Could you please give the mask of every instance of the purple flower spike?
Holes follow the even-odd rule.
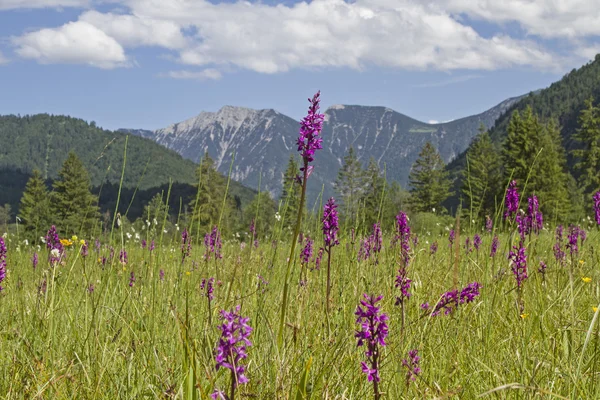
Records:
[[[303,249],[300,254],[300,259],[303,265],[304,264],[308,264],[310,261],[312,257],[313,253],[313,241],[310,237],[306,236],[305,240],[305,244]]]
[[[359,305],[355,313],[357,317],[356,323],[360,325],[360,329],[356,331],[355,336],[358,340],[356,345],[359,347],[366,344],[365,354],[370,365],[370,367],[364,362],[361,363],[361,368],[367,375],[369,381],[380,382],[379,369],[379,346],[386,346],[385,340],[388,334],[388,326],[386,322],[390,319],[387,314],[381,312],[380,308],[376,305],[384,296],[375,297],[364,294],[364,300],[361,300]]]
[[[506,210],[504,215],[504,219],[508,218],[512,218],[518,211],[519,199],[517,184],[515,180],[511,181],[507,190],[505,201]]]
[[[39,260],[39,258],[37,252],[34,252],[32,259],[33,270],[34,268],[35,270],[38,264]]]
[[[451,246],[453,245],[455,240],[455,236],[456,234],[454,229],[451,229],[449,233],[449,247],[453,247]]]
[[[0,292],[4,289],[1,285],[4,280],[5,280],[6,276],[6,268],[7,264],[6,263],[7,249],[3,238],[1,236],[0,239]]]
[[[600,191],[599,191],[594,194],[593,199],[594,203],[593,207],[595,214],[595,219],[598,225],[600,225]]]
[[[126,250],[124,249],[123,248],[120,252],[119,258],[120,262],[124,265],[128,263],[128,255]]]
[[[212,277],[208,279],[203,278],[200,285],[200,289],[205,293],[203,295],[208,298],[209,301],[212,301],[214,298],[213,291],[214,293],[214,283],[215,279],[216,278]]]
[[[455,290],[449,291],[443,294],[434,307],[431,313],[433,317],[440,315],[443,311],[444,315],[449,315],[460,305],[471,303],[480,295],[479,289],[483,286],[477,282],[472,282],[460,290]],[[429,303],[423,303],[421,306],[422,309],[427,310],[430,308]]]
[[[135,277],[134,271],[131,271],[129,281],[129,287],[133,287],[134,284],[136,280]]]
[[[528,229],[533,232],[537,234],[543,229],[543,216],[539,208],[539,204],[537,196],[534,195],[528,199],[528,208],[527,215]]]
[[[85,240],[81,247],[80,253],[83,258],[87,257],[88,255],[88,242],[86,241]]]
[[[482,240],[479,234],[475,234],[473,240],[473,244],[476,250],[478,251],[481,245],[482,241]]]
[[[407,386],[411,382],[415,381],[417,377],[421,373],[421,369],[419,366],[420,357],[418,355],[418,349],[414,349],[409,351],[407,359],[402,359],[402,365],[407,368],[407,373],[406,378]]]
[[[400,289],[401,293],[399,294],[401,295],[396,297],[395,305],[401,305],[404,301],[409,299],[411,296],[410,290],[412,281],[408,278],[406,269],[403,268],[399,270],[395,280],[395,287]]]
[[[184,228],[181,239],[182,241],[181,247],[182,259],[182,264],[185,260],[185,258],[190,256],[192,247],[191,241],[192,243],[191,237],[188,232],[186,227]]]
[[[322,138],[319,136],[322,129],[323,123],[325,116],[319,113],[320,91],[318,91],[313,97],[312,99],[309,99],[310,105],[307,116],[302,119],[298,140],[297,141],[298,149],[306,164],[314,160],[314,154],[316,150],[322,149]]]
[[[438,245],[437,241],[435,242],[433,242],[430,247],[430,255],[434,255],[437,251],[438,249]]]
[[[485,228],[488,233],[491,233],[493,229],[493,222],[489,216],[486,216],[486,219]]]
[[[222,258],[221,251],[222,246],[221,237],[218,227],[215,225],[212,230],[210,234],[208,233],[205,235],[204,242],[206,249],[205,255],[204,256],[205,260],[210,259],[210,253],[214,254],[216,259]]]
[[[495,235],[492,240],[490,252],[490,257],[495,257],[498,247],[499,243],[499,239],[497,235]]]
[[[62,260],[64,253],[64,249],[61,243],[55,226],[53,224],[47,233],[45,238],[46,242],[46,246],[49,251],[49,262],[52,266]]]
[[[253,329],[248,325],[249,318],[240,316],[240,306],[237,306],[234,311],[229,312],[222,310],[219,317],[224,322],[217,328],[222,332],[215,353],[216,369],[226,368],[232,371],[233,386],[235,387],[239,384],[244,384],[248,382],[248,378],[245,375],[245,366],[241,364],[241,361],[247,358],[247,348],[253,344],[249,341],[249,337]]]
[[[410,261],[410,251],[411,253],[410,241],[411,231],[406,213],[401,211],[396,217],[396,226],[397,232],[395,237],[393,240],[394,244],[399,241],[401,246],[401,253],[402,259],[404,266],[408,265]]]
[[[520,288],[524,280],[528,278],[527,271],[527,258],[524,247],[522,241],[518,247],[514,246],[513,249],[516,251],[509,251],[509,258],[512,263],[512,271],[515,276],[516,281],[519,288]]]
[[[333,197],[327,201],[324,207],[323,217],[322,222],[322,229],[324,237],[325,245],[327,247],[331,247],[339,244],[338,240],[337,235],[339,228],[339,224],[337,210],[337,206]]]

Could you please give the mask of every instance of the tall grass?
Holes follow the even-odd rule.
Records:
[[[524,318],[515,314],[514,281],[506,256],[501,250],[494,259],[487,256],[492,235],[484,235],[482,251],[467,254],[461,245],[454,259],[446,237],[422,235],[409,268],[413,296],[405,303],[406,327],[401,335],[401,311],[393,305],[396,291],[393,285],[398,250],[390,246],[391,236],[386,236],[378,264],[356,261],[357,246],[349,245],[349,237],[342,236],[332,270],[332,306],[326,322],[325,270],[309,272],[306,286],[300,286],[295,275],[285,276],[289,244],[277,241],[280,251],[263,237],[257,250],[234,241],[224,243],[224,257],[219,262],[220,278],[210,310],[199,288],[202,279],[214,275],[214,268],[201,260],[205,249],[195,246],[180,275],[181,255],[176,239],[163,241],[152,253],[133,239],[123,239],[129,255],[129,265],[119,264],[118,255],[103,268],[96,258],[109,255],[108,243],[84,260],[75,246],[68,247],[66,263],[50,269],[42,250],[38,267],[34,271],[30,260],[35,247],[25,245],[8,236],[8,275],[0,300],[0,367],[3,372],[0,391],[7,398],[99,398],[180,397],[189,392],[206,399],[214,387],[228,388],[229,373],[215,370],[213,351],[219,334],[216,328],[216,312],[241,304],[244,315],[251,316],[253,346],[248,357],[249,384],[240,386],[238,398],[369,398],[371,389],[360,369],[362,351],[356,348],[354,312],[363,291],[384,294],[383,311],[390,315],[388,346],[382,350],[381,389],[384,398],[474,398],[480,395],[496,398],[599,398],[598,371],[598,327],[595,321],[600,293],[598,232],[591,234],[577,256],[561,267],[552,257],[553,234],[546,231],[531,239],[528,262],[530,278],[525,281],[522,294],[527,305]],[[479,299],[448,316],[431,317],[421,310],[420,303],[435,303],[441,294],[453,287],[456,278],[458,286],[477,280],[483,284]],[[417,381],[407,386],[402,360],[411,348],[418,348],[423,372]],[[276,346],[281,306],[281,288],[289,282],[290,316],[283,331],[282,350]],[[549,264],[546,279],[536,272],[540,259]],[[440,251],[430,256],[429,243],[437,239]],[[136,269],[136,283],[129,288],[129,272]],[[45,294],[38,289],[44,278],[48,280]],[[504,232],[499,239],[504,246],[511,236]],[[571,293],[569,271],[572,267],[574,279]],[[165,270],[165,281],[159,279],[159,269]]]

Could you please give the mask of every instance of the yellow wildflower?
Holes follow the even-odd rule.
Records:
[[[584,260],[582,259],[578,261],[580,262],[579,263],[582,265],[584,264]]]
[[[76,242],[78,239],[79,238],[75,235],[73,235],[71,239],[72,239],[73,242]]]
[[[85,240],[81,239],[83,240],[80,240],[80,245],[83,245],[81,246],[85,245]]]
[[[98,258],[98,263],[102,263],[102,258]]]
[[[186,271],[186,275],[189,276],[191,275],[191,272],[190,271]]]
[[[586,283],[590,283],[592,280],[592,278],[590,277],[582,277],[582,281]]]
[[[525,319],[528,315],[529,314],[525,313],[520,315],[521,319]]]
[[[63,246],[68,247],[72,245],[74,243],[70,240],[68,239],[60,239],[60,242]]]
[[[594,313],[598,311],[598,307],[594,307],[596,306],[592,307],[592,309]]]
[[[123,267],[123,271],[126,271],[126,267],[124,265]]]

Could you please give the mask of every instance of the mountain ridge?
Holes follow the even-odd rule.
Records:
[[[418,120],[385,106],[369,106],[345,104],[334,104],[324,110],[325,118],[322,136],[324,151],[330,152],[330,157],[316,157],[314,179],[309,186],[309,199],[314,200],[324,187],[324,196],[333,195],[333,185],[344,156],[350,147],[354,145],[358,158],[365,164],[372,156],[382,169],[388,168],[388,177],[406,186],[410,169],[416,159],[421,148],[427,140],[432,141],[447,163],[466,149],[477,132],[480,124],[490,128],[498,117],[523,96],[517,96],[505,100],[493,107],[480,113],[450,121],[432,124]],[[147,138],[179,153],[185,158],[198,162],[206,152],[214,159],[217,169],[224,174],[228,172],[233,154],[235,158],[231,177],[250,187],[257,188],[260,181],[262,188],[277,196],[281,191],[281,181],[290,153],[295,153],[299,121],[271,108],[257,110],[239,106],[225,105],[216,111],[210,112],[203,111],[192,117],[156,130],[120,129],[122,131]]]

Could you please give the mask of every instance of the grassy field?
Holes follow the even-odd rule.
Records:
[[[5,238],[7,249],[7,275],[0,297],[0,398],[196,398],[207,399],[216,387],[229,393],[231,375],[226,368],[215,369],[215,349],[220,336],[218,312],[241,306],[240,314],[249,318],[251,347],[244,362],[249,383],[238,385],[235,398],[278,399],[372,399],[373,389],[359,363],[366,360],[364,347],[357,347],[355,310],[364,293],[383,296],[381,311],[389,315],[387,345],[381,348],[380,387],[383,399],[463,398],[600,398],[597,314],[600,291],[598,229],[592,226],[576,255],[567,250],[564,265],[554,259],[555,229],[549,228],[526,239],[529,278],[522,283],[523,311],[517,305],[516,282],[507,256],[512,240],[509,232],[500,233],[497,256],[489,257],[492,234],[481,232],[482,242],[479,251],[465,249],[465,232],[455,239],[461,246],[450,247],[448,235],[435,236],[421,233],[417,245],[412,242],[407,276],[412,280],[411,297],[404,302],[405,326],[402,330],[402,309],[394,303],[401,291],[393,285],[401,262],[399,245],[391,246],[392,233],[385,234],[380,258],[358,261],[359,241],[343,235],[331,254],[331,310],[326,312],[326,254],[318,271],[313,260],[322,241],[319,231],[309,268],[301,272],[299,244],[289,276],[290,295],[282,346],[277,339],[289,244],[283,241],[261,240],[258,247],[241,245],[238,240],[224,240],[221,259],[204,260],[205,245],[194,237],[191,254],[183,260],[179,237],[156,239],[156,249],[142,248],[139,240],[122,235],[111,260],[109,244],[96,249],[91,238],[88,257],[82,257],[79,238],[65,248],[64,260],[51,267],[45,245],[26,245],[12,235]],[[475,281],[481,284],[480,294],[473,302],[459,305],[453,313],[434,316],[420,304],[436,305],[443,293]],[[411,349],[418,349],[421,372],[415,381],[407,380],[407,369],[402,363]],[[214,298],[210,302],[201,281],[214,276]],[[127,263],[119,261],[121,248],[127,251]],[[538,272],[541,260],[548,264],[545,274]],[[35,251],[40,258],[36,269],[31,261]],[[429,248],[434,241],[439,247],[434,255]]]

